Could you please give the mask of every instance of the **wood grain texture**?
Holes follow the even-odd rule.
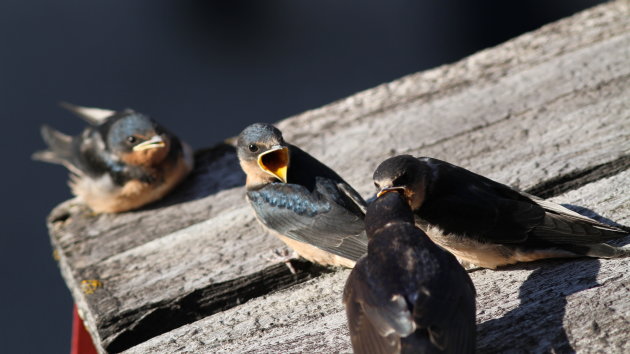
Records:
[[[278,123],[286,138],[333,168],[366,197],[374,192],[371,177],[374,168],[386,157],[403,153],[440,158],[521,188],[537,190],[549,196],[568,191],[568,202],[590,207],[607,217],[628,224],[628,183],[615,182],[630,165],[630,1],[616,1],[590,9],[449,65],[405,77]],[[305,281],[328,271],[294,259],[295,275],[275,256],[274,250],[286,248],[258,225],[244,198],[244,178],[229,142],[196,153],[196,167],[192,175],[167,198],[140,210],[116,215],[93,215],[71,200],[54,209],[48,220],[52,243],[59,257],[59,268],[100,351],[120,351],[156,336],[141,349],[169,352],[178,349],[165,343],[173,339],[184,348],[190,347],[178,330],[159,336],[178,327],[211,348],[243,351],[263,348],[239,337],[267,338],[264,348],[312,351],[319,348],[345,351],[349,345],[340,309],[340,294],[345,272],[336,272],[266,297],[261,296]],[[566,326],[570,306],[603,309],[608,299],[592,279],[608,284],[611,302],[628,283],[626,277],[614,275],[629,263],[610,261],[577,261],[573,267],[551,262],[538,276],[536,267],[504,272],[481,271],[473,275],[482,288],[497,288],[511,295],[510,308],[502,294],[484,293],[480,311],[502,306],[490,315],[480,312],[480,350],[506,349],[513,337],[486,339],[511,318],[520,321],[534,312],[520,310],[519,290],[526,284],[537,285],[566,273],[567,292],[559,301],[553,289],[534,296],[551,296],[549,301],[537,300],[542,307],[565,303],[566,312],[553,318],[555,324],[565,324],[564,335],[574,347],[594,345]],[[616,322],[581,314],[598,322],[586,326],[614,345],[622,345]],[[256,323],[247,319],[257,303],[279,317],[261,317]],[[628,319],[627,302],[604,312]],[[584,188],[607,182],[594,197]],[[87,292],[83,280],[98,280],[100,285]],[[315,327],[318,334],[300,331],[300,326]],[[225,323],[237,324],[239,329],[231,334]],[[274,295],[286,298],[272,305]],[[585,279],[577,270],[584,263]],[[523,348],[539,348],[523,341]],[[190,351],[208,351],[202,345]],[[288,296],[295,306],[283,303]],[[247,301],[246,305],[223,311]],[[575,276],[580,284],[571,285]],[[308,319],[308,326],[299,319]]]
[[[489,270],[473,271],[471,277],[477,290],[478,351],[482,353],[491,352],[566,352],[573,350],[580,352],[628,352],[630,348],[627,330],[630,317],[630,303],[627,292],[630,287],[629,258],[605,260],[583,258],[572,260],[550,260],[505,267],[497,271]],[[167,333],[128,350],[127,353],[168,352],[188,353],[209,352],[350,352],[351,348],[342,299],[343,286],[350,271],[344,270],[322,276],[291,288],[266,296]],[[591,209],[584,213],[606,222],[606,217],[630,225],[630,170],[551,199],[556,202]],[[616,244],[630,244],[629,236]]]

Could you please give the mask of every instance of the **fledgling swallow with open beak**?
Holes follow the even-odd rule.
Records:
[[[129,109],[117,112],[105,109],[82,107],[64,103],[63,106],[87,121],[90,125],[79,136],[68,136],[44,125],[41,130],[42,137],[48,146],[47,150],[37,152],[33,155],[33,159],[64,165],[71,172],[69,184],[73,193],[96,213],[115,213],[135,209],[159,199],[164,196],[186,177],[193,167],[193,157],[191,148],[147,116]]]
[[[392,190],[400,190],[406,198],[416,217],[416,222],[429,236],[433,241],[451,252],[460,259],[480,267],[493,269],[500,266],[549,258],[580,257],[612,258],[630,255],[630,250],[611,246],[602,242],[627,236],[627,232],[618,228],[602,224],[554,203],[527,194],[462,168],[440,160],[427,157],[416,158],[408,155],[401,155],[387,159],[378,166],[373,175],[374,183],[380,193]]]
[[[257,123],[245,128],[240,134],[237,141],[237,151],[241,166],[247,176],[246,182],[247,198],[255,213],[258,220],[291,248],[307,260],[324,265],[351,267],[367,251],[367,238],[365,234],[363,221],[365,206],[363,198],[335,172],[301,149],[285,142],[281,132],[271,124]]]
[[[343,297],[354,353],[474,353],[476,345],[476,327],[475,322],[476,310],[474,285],[467,273],[453,256],[433,243],[422,230],[416,227],[413,214],[403,195],[392,191],[384,193],[368,206],[365,225],[369,241],[367,254],[358,261],[347,279]]]

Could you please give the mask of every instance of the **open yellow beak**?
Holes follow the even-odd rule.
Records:
[[[377,197],[379,197],[386,193],[391,192],[400,192],[403,196],[405,191],[404,187],[389,187],[381,189],[377,194]]]
[[[277,146],[263,153],[258,156],[258,165],[263,171],[281,180],[283,183],[287,183],[287,175],[289,163],[289,151],[287,147]]]
[[[139,144],[134,146],[132,149],[134,151],[141,151],[154,148],[165,147],[166,145],[162,137],[158,135],[157,135],[155,136],[154,136],[150,139]]]

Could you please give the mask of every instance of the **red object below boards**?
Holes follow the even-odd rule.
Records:
[[[79,317],[76,305],[75,304],[73,311],[72,339],[71,342],[71,350],[70,354],[97,354],[96,350],[91,337],[87,331],[85,327],[81,318]]]

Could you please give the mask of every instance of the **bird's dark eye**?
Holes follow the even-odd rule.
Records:
[[[137,138],[133,136],[128,136],[127,139],[128,142],[132,144],[136,142],[137,140]]]
[[[378,189],[380,189],[380,185],[378,183],[374,182],[374,186]]]
[[[250,144],[248,147],[251,152],[255,152],[258,151],[258,146],[257,146],[254,144]]]

